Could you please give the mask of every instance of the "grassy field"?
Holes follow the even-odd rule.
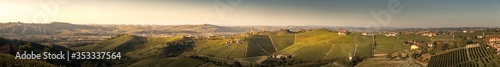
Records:
[[[376,35],[376,43],[377,43],[375,48],[375,52],[376,54],[383,53],[388,53],[393,52],[398,50],[409,49],[410,45],[403,45],[403,40],[399,40],[398,42],[398,37],[389,37],[382,35]],[[403,38],[402,36],[401,38]]]

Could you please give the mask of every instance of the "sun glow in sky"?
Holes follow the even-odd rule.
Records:
[[[0,0],[0,22],[15,22],[19,21],[29,23],[48,23],[54,21],[66,22],[78,24],[155,24],[172,25],[195,24],[239,25],[267,25],[271,26],[298,25],[347,26],[362,26],[384,24],[384,26],[401,27],[500,27],[500,2],[496,0],[402,0],[309,0],[235,0],[235,2],[224,0]],[[372,11],[389,10],[388,5],[395,5],[394,2],[398,2],[397,6],[403,7],[399,13],[394,13],[390,14],[390,21],[386,23],[376,22],[378,17],[369,12]],[[385,19],[387,17],[380,17]]]

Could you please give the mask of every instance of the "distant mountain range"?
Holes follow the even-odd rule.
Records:
[[[80,25],[71,24],[67,23],[56,22],[52,22],[54,23],[44,24],[40,24],[22,23],[6,23],[0,24],[0,33],[7,34],[18,34],[18,35],[35,34],[45,35],[60,34],[98,34],[95,32],[99,32],[106,33],[108,32],[101,32],[104,31],[114,30],[111,28],[94,26]]]

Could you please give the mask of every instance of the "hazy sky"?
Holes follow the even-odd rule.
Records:
[[[272,26],[299,25],[345,26],[380,26],[403,27],[500,27],[500,2],[497,0],[243,0],[234,2],[225,0],[132,0],[0,0],[0,22],[19,21],[29,23],[46,23],[54,21],[58,21],[79,24],[157,24],[172,25],[197,24],[236,25],[268,25]],[[387,5],[401,6],[403,8],[397,8],[401,12],[389,12],[390,19],[386,19],[387,15],[377,15],[379,11],[388,11],[392,8]],[[380,22],[375,18],[381,18],[387,22]],[[371,11],[375,11],[375,15]]]

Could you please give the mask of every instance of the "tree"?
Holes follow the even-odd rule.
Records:
[[[412,58],[417,58],[417,54],[415,53],[411,53],[410,56]]]
[[[241,67],[241,66],[240,62],[237,61],[233,63],[232,66],[233,67]]]
[[[355,64],[347,58],[342,58],[335,61],[338,63],[347,65],[351,66]]]

